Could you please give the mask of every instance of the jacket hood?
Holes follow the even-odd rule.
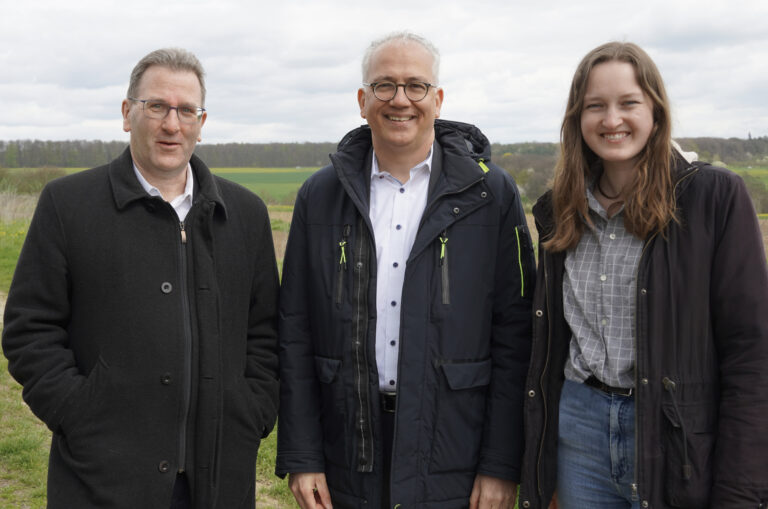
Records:
[[[467,155],[475,159],[482,159],[487,162],[491,157],[491,145],[486,136],[475,125],[454,121],[436,119],[434,124],[435,130],[435,138],[442,147],[458,154]],[[357,148],[367,151],[371,143],[371,131],[369,125],[363,125],[346,134],[339,143],[336,149],[340,152],[355,152]]]

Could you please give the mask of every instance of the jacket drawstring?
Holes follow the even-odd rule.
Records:
[[[340,252],[338,267],[337,293],[336,294],[336,303],[340,304],[342,300],[343,287],[344,281],[344,274],[347,268],[347,257],[346,253],[347,239],[348,239],[351,227],[349,224],[345,224],[343,228],[342,237],[338,244]]]
[[[690,480],[692,476],[692,467],[689,461],[687,447],[687,435],[683,419],[675,396],[676,388],[676,383],[667,377],[663,377],[662,382],[665,388],[670,394],[682,434],[683,450],[683,456],[682,475],[684,480]]]

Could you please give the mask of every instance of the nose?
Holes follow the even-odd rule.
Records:
[[[162,124],[163,129],[169,132],[177,132],[180,128],[180,122],[178,114],[178,107],[169,107],[168,112],[164,118]]]
[[[389,102],[398,105],[410,106],[410,101],[406,95],[405,90],[405,85],[397,85],[394,97]]]
[[[615,128],[621,125],[623,121],[619,111],[613,106],[609,106],[606,110],[602,122],[603,126],[607,128]]]

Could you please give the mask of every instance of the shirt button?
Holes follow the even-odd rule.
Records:
[[[161,285],[161,291],[165,294],[167,294],[171,293],[173,288],[171,283],[169,282],[163,282]]]
[[[395,346],[396,345],[396,341],[395,340],[391,340],[390,343],[391,346]]]
[[[607,319],[602,319],[601,323],[603,326],[607,325],[608,322]]]
[[[394,386],[395,385],[395,381],[394,380],[390,380],[389,383],[390,386]]]
[[[607,276],[605,274],[601,274],[603,275],[600,275],[600,279],[601,281],[605,281],[607,280]]]
[[[403,227],[399,224],[397,226],[396,224],[396,229],[399,230]]]
[[[391,306],[394,307],[397,305],[396,301],[391,301]]]
[[[399,265],[397,262],[394,262],[393,265],[393,267],[397,268]]]
[[[404,188],[400,188],[399,191],[401,194],[405,192]]]

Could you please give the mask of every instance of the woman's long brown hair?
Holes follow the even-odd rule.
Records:
[[[601,171],[600,158],[586,145],[581,132],[581,118],[589,74],[596,65],[611,61],[628,62],[635,68],[637,83],[653,102],[654,126],[647,143],[641,152],[634,179],[624,191],[624,223],[626,230],[642,240],[655,231],[664,232],[666,225],[675,218],[674,190],[671,173],[671,122],[668,99],[660,73],[651,58],[638,46],[632,43],[610,42],[594,49],[583,58],[574,75],[561,131],[560,156],[556,167],[553,188],[553,203],[555,222],[554,233],[542,243],[547,250],[557,252],[575,247],[581,238],[585,220],[590,222],[585,188]]]

